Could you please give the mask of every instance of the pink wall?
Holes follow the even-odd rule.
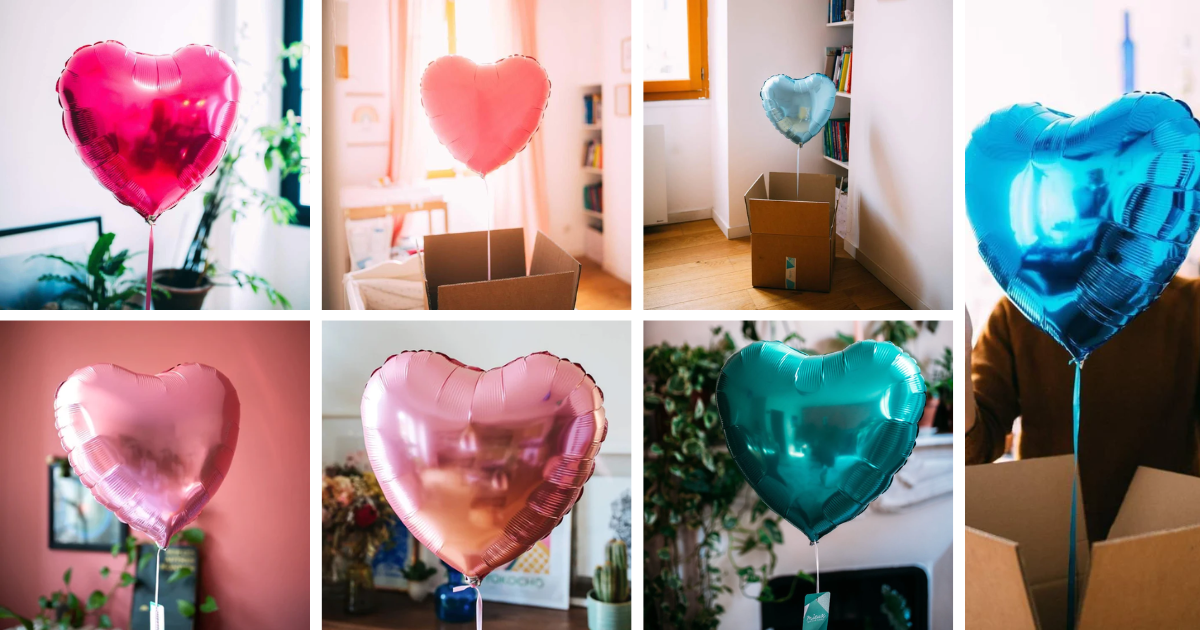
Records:
[[[36,613],[37,597],[59,588],[64,570],[73,566],[72,590],[83,598],[94,589],[108,590],[98,573],[100,566],[118,566],[109,553],[49,550],[48,545],[48,498],[46,456],[64,456],[54,424],[53,399],[56,388],[73,370],[90,364],[109,362],[143,373],[156,373],[182,362],[201,362],[220,369],[235,385],[242,405],[240,437],[229,476],[195,523],[208,533],[200,554],[201,595],[212,594],[221,610],[203,617],[197,627],[203,630],[249,628],[301,628],[309,625],[309,322],[2,322],[0,330],[0,603],[28,617]],[[110,608],[116,627],[128,627],[131,589],[126,588]]]

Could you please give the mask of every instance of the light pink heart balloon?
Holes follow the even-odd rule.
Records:
[[[396,354],[370,376],[362,398],[361,411],[367,452],[377,479],[396,514],[421,543],[467,577],[482,578],[495,569],[513,561],[553,530],[576,502],[595,467],[594,460],[607,431],[602,392],[579,365],[544,352],[517,359],[500,368],[483,371],[432,351]]]
[[[61,384],[55,396],[56,427],[73,469],[98,502],[114,512],[118,518],[165,548],[170,538],[193,521],[219,488],[229,469],[238,439],[240,404],[232,383],[215,368],[195,363],[181,365],[158,375],[139,374],[108,363],[80,368]]]
[[[440,143],[447,147],[453,157],[475,172],[485,176],[509,161],[527,145],[538,128],[550,94],[550,81],[543,67],[534,58],[517,55],[511,56],[491,64],[477,64],[464,57],[451,55],[438,58],[427,67],[421,78],[421,99],[433,130]]]

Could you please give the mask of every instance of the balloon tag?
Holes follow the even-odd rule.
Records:
[[[828,625],[830,594],[829,592],[809,594],[805,596],[803,614],[802,630],[827,630]]]
[[[164,615],[165,615],[165,611],[164,607],[154,602],[150,603],[150,630],[166,630]]]

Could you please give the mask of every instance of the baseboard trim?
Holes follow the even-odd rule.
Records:
[[[934,310],[920,299],[912,290],[888,273],[861,250],[857,250],[853,257],[912,309],[917,310]],[[846,248],[852,247],[848,242]]]
[[[846,253],[850,255],[851,258],[857,258],[857,248],[847,240],[843,239],[844,246],[843,248]]]
[[[668,213],[668,217],[667,224],[672,224],[709,219],[713,217],[712,208],[703,208],[701,209],[687,210]]]

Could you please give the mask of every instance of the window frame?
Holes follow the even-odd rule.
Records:
[[[282,106],[281,115],[285,116],[290,109],[303,120],[302,103],[303,84],[301,71],[304,60],[300,59],[294,71],[286,60],[281,61],[284,83],[282,91]],[[304,0],[284,0],[283,13],[283,42],[285,46],[303,41]],[[300,204],[300,175],[294,173],[280,179],[280,196],[290,201],[297,208],[297,215],[293,224],[310,228],[311,215],[310,206]]]
[[[457,54],[455,8],[455,0],[444,0],[445,19],[447,24],[448,48],[448,54],[453,55]],[[457,177],[458,173],[455,168],[427,170],[426,175],[427,180]]]
[[[643,100],[647,102],[657,101],[705,99],[709,98],[707,4],[707,0],[687,0],[688,16],[689,70],[689,79],[669,81],[644,81]]]

